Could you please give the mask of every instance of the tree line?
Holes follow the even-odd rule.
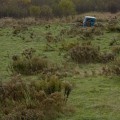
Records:
[[[57,17],[61,17],[66,16],[83,13],[86,12],[96,11],[101,12],[109,12],[114,13],[119,11],[120,9],[120,0],[0,0],[0,17],[16,17],[14,18],[27,17],[31,16],[34,17],[42,17],[46,18]]]

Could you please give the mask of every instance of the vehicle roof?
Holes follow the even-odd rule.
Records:
[[[92,18],[96,19],[96,17],[90,16],[85,16],[85,18]]]

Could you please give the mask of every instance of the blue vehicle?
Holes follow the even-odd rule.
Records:
[[[96,19],[95,17],[89,16],[85,16],[83,23],[83,27],[93,27],[95,25]]]

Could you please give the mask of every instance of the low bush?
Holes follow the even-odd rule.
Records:
[[[13,29],[14,27],[13,31],[13,35],[16,35],[22,32],[24,32],[28,30],[28,27],[24,25],[17,25],[15,26],[14,24]]]
[[[61,92],[62,88],[61,89],[62,86],[61,81],[57,79],[57,76],[53,76],[51,77],[50,75],[49,79],[42,81],[40,81],[40,85],[38,82],[39,86],[36,84],[36,89],[38,87],[40,89],[45,91],[47,93],[45,94],[50,94],[56,92]]]
[[[46,59],[38,57],[39,56],[34,55],[34,51],[35,52],[31,47],[31,49],[27,49],[24,51],[23,52],[21,56],[13,56],[12,59],[11,67],[10,67],[13,72],[16,72],[21,74],[28,75],[36,74],[41,72],[48,67],[48,61]]]
[[[36,74],[42,72],[47,66],[47,61],[41,58],[37,57],[34,57],[30,59],[31,60],[24,58],[20,58],[19,60],[15,61],[13,61],[12,65],[13,71],[14,71],[21,74],[28,75]]]
[[[114,46],[112,47],[117,46],[117,48],[120,44],[120,34],[118,35],[113,37],[110,42],[109,46]]]
[[[106,63],[111,61],[114,60],[115,57],[114,54],[110,53],[102,53],[100,52],[100,48],[99,46],[97,47],[92,46],[94,45],[88,44],[81,44],[83,45],[78,45],[72,48],[69,52],[70,56],[72,60],[78,63],[95,63],[97,62],[102,63]]]
[[[56,41],[54,39],[56,38],[51,34],[53,33],[48,32],[45,37],[46,41],[49,43]]]
[[[60,48],[58,48],[62,51],[65,50],[63,51],[68,51],[75,46],[79,44],[78,42],[68,43],[69,42],[65,43],[62,43]]]
[[[86,40],[90,39],[93,39],[94,35],[95,36],[103,35],[103,31],[102,28],[96,27],[90,27],[82,28],[78,27],[74,27],[70,29],[67,33],[69,36],[73,36],[74,37],[78,35],[79,36],[84,39],[88,39]]]
[[[71,52],[69,52],[71,57],[73,61],[80,63],[87,63],[96,62],[98,60],[99,56],[99,50],[98,49],[93,47],[94,46],[89,45],[85,46],[87,45],[83,46],[85,45],[78,45],[74,47],[69,51]]]
[[[113,32],[120,32],[120,26],[109,25],[108,27],[108,31]]]
[[[120,59],[118,59],[114,61],[110,64],[108,65],[110,66],[108,66],[110,70],[113,75],[118,75],[119,77],[120,73]]]
[[[120,54],[120,46],[118,45],[112,47],[112,51],[115,55]]]
[[[100,53],[99,56],[99,62],[104,63],[111,62],[109,61],[114,61],[115,59],[115,54],[111,53]]]
[[[90,28],[85,28],[82,32],[83,37],[86,39],[89,38],[87,39],[93,38],[93,35],[94,29]]]
[[[57,117],[60,116],[61,113],[62,115],[66,106],[66,97],[68,100],[68,96],[66,92],[64,91],[69,91],[69,95],[71,91],[71,89],[72,91],[70,82],[68,83],[66,88],[63,84],[65,84],[56,77],[51,77],[50,80],[34,81],[32,81],[26,82],[21,79],[22,78],[18,76],[16,77],[12,77],[14,78],[10,81],[6,83],[1,83],[0,86],[0,106],[2,110],[3,111],[0,111],[1,116],[1,120],[22,120],[20,119],[27,120],[52,120]],[[70,88],[70,89],[66,89],[69,88]]]
[[[109,46],[113,46],[117,44],[117,43],[116,39],[114,39],[110,41]]]
[[[111,18],[108,22],[108,27],[107,28],[109,32],[120,32],[120,28],[119,24],[118,20],[119,21],[116,16],[115,18]]]

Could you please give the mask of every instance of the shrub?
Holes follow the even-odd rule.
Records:
[[[14,25],[13,28],[14,28],[13,31],[13,35],[16,35],[22,32],[24,32],[28,30],[28,27],[24,25]]]
[[[71,28],[67,33],[69,36],[74,37],[78,35],[79,36],[83,39],[87,40],[95,38],[93,37],[95,36],[103,35],[103,29],[98,27],[92,27],[80,28],[80,26],[76,26],[75,28],[75,26]]]
[[[109,46],[112,46],[117,44],[117,41],[114,39],[110,41],[112,42],[109,43]]]
[[[110,66],[108,66],[110,70],[112,73],[112,74],[116,75],[120,75],[120,59],[118,59],[114,61],[110,64],[108,65]]]
[[[78,45],[78,42],[73,42],[75,43],[63,43],[61,44],[61,48],[58,48],[63,51],[63,50],[68,51],[75,46]]]
[[[112,47],[112,52],[115,54],[119,54],[120,52],[120,46],[118,45]]]
[[[115,55],[111,53],[102,53],[100,52],[100,48],[99,46],[97,47],[92,46],[91,43],[85,43],[81,45],[78,45],[72,48],[69,52],[70,56],[72,60],[78,63],[96,63],[94,62],[106,63],[114,60],[115,59]]]
[[[115,57],[116,56],[112,53],[101,53],[103,54],[99,54],[99,62],[104,63],[111,62],[109,61],[114,61]]]
[[[107,26],[108,31],[113,32],[120,32],[120,26],[119,26],[117,17],[113,17],[115,18],[111,18],[108,23],[108,28]]]
[[[48,61],[47,60],[34,55],[33,53],[36,52],[32,49],[26,49],[22,54],[21,56],[14,56],[12,57],[12,61],[11,68],[13,72],[15,72],[26,75],[36,74],[41,72],[45,69],[46,69],[48,65]]]
[[[47,33],[45,39],[46,37],[46,41],[49,42],[47,43],[54,42],[54,38],[55,39],[53,35],[51,34],[53,33]]]
[[[62,88],[62,85],[60,80],[55,76],[51,76],[50,78],[49,76],[49,79],[41,81],[39,85],[41,86],[36,85],[40,88],[40,89],[45,91],[46,94],[50,94],[56,92],[61,92]]]
[[[85,45],[78,45],[74,47],[69,51],[71,52],[69,52],[71,57],[73,61],[80,63],[89,63],[98,61],[99,55],[99,50],[98,49],[93,47],[94,46],[88,45],[83,46]]]
[[[108,27],[108,31],[113,32],[120,32],[120,26],[109,25]]]
[[[88,39],[93,38],[93,35],[94,29],[90,28],[87,28],[83,30],[82,33],[83,37],[88,38]]]
[[[1,116],[1,120],[14,120],[18,119],[31,120],[52,120],[58,116],[63,113],[64,109],[66,106],[64,91],[65,87],[64,86],[62,87],[63,82],[58,79],[55,77],[51,77],[50,80],[36,81],[30,81],[27,83],[24,81],[18,76],[16,77],[12,77],[14,78],[10,81],[5,83],[1,83],[0,86],[0,106],[2,110],[2,112],[0,112]]]
[[[37,57],[34,57],[30,59],[22,58],[18,59],[20,60],[13,61],[12,66],[13,71],[14,71],[21,74],[28,75],[36,74],[42,72],[46,67],[47,69],[47,60]]]

